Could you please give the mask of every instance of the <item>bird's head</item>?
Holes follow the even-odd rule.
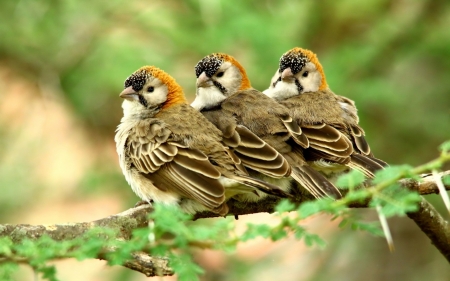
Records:
[[[125,80],[124,87],[125,89],[120,93],[120,97],[124,99],[123,106],[124,114],[137,114],[141,112],[146,112],[155,114],[161,110],[180,103],[187,103],[181,86],[170,75],[158,68],[153,66],[143,66],[132,74]]]
[[[214,107],[220,104],[223,100],[241,90],[251,89],[251,85],[245,70],[237,60],[231,56],[223,53],[213,53],[200,60],[195,67],[195,71],[197,79],[196,84],[197,89],[196,94],[196,98],[191,105],[198,110]]]
[[[263,93],[276,99],[283,99],[304,93],[324,90],[328,87],[323,69],[316,55],[312,52],[308,50],[296,47],[283,54],[280,60],[279,67],[272,79],[269,88]]]

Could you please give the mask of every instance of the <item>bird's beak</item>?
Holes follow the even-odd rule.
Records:
[[[293,78],[294,77],[294,73],[293,75],[292,71],[290,67],[283,70],[283,71],[281,75],[282,80],[289,80]]]
[[[202,72],[200,76],[197,79],[196,86],[199,87],[203,87],[212,86],[213,84],[210,77],[207,76],[205,72]]]
[[[124,99],[131,100],[137,100],[139,99],[136,91],[134,90],[133,90],[132,86],[129,86],[122,91],[119,96]]]

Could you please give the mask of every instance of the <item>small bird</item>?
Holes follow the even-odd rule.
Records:
[[[299,126],[293,121],[285,107],[251,87],[251,83],[242,65],[230,55],[219,53],[214,53],[201,59],[195,67],[197,82],[196,98],[191,105],[199,111],[223,132],[225,139],[235,135],[239,136],[241,140],[229,145],[247,168],[258,171],[257,167],[276,170],[279,166],[271,166],[263,160],[272,158],[273,153],[267,153],[262,149],[251,150],[247,148],[259,148],[263,143],[267,143],[266,148],[272,148],[279,152],[288,162],[292,170],[291,176],[302,186],[317,198],[328,196],[336,198],[342,197],[339,190],[322,175],[307,165],[303,155],[304,148],[309,146],[308,140],[302,132]],[[285,191],[290,190],[290,180],[286,179],[281,182],[274,181]],[[280,178],[281,174],[273,173],[272,178]],[[241,133],[244,128],[247,134]],[[263,179],[268,181],[267,177]]]
[[[362,172],[367,178],[373,178],[376,171],[384,168],[387,164],[383,161],[374,157],[366,140],[364,131],[359,125],[359,119],[354,101],[342,96],[338,96],[331,91],[327,84],[323,68],[316,55],[311,51],[296,47],[283,54],[280,60],[279,67],[272,78],[269,88],[264,93],[286,107],[294,120],[300,127],[309,140],[310,146],[305,153],[306,159],[310,165],[330,178],[333,178],[351,169],[356,169]],[[386,218],[380,211],[381,207],[377,206],[377,210],[389,248],[393,250],[393,242]]]
[[[193,214],[198,211],[210,210],[223,216],[228,213],[227,199],[237,193],[254,192],[255,188],[274,195],[287,195],[277,187],[248,176],[247,171],[240,161],[222,141],[222,133],[201,114],[187,103],[182,89],[172,77],[165,72],[153,66],[143,66],[126,79],[124,89],[119,96],[124,99],[122,106],[124,115],[116,131],[115,140],[121,169],[133,190],[140,198],[149,203],[178,204],[185,212]],[[234,190],[230,182],[239,187]]]
[[[276,100],[288,109],[291,116],[300,127],[309,140],[310,146],[305,153],[306,160],[316,169],[328,175],[337,175],[351,168],[361,170],[368,178],[373,178],[375,172],[388,164],[383,161],[374,157],[366,140],[364,131],[359,125],[359,119],[354,101],[342,96],[335,95],[328,86],[322,66],[313,52],[299,48],[294,48],[281,56],[279,67],[272,79],[269,88],[263,93]]]

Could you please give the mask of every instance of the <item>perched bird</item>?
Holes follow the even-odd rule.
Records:
[[[182,209],[188,213],[193,213],[197,211],[210,210],[221,215],[227,214],[228,210],[226,200],[237,193],[253,192],[256,188],[275,195],[286,195],[279,188],[249,176],[237,157],[222,142],[222,133],[201,114],[187,103],[182,89],[170,75],[153,66],[146,66],[139,69],[126,79],[124,89],[120,95],[124,100],[122,106],[124,115],[116,131],[115,141],[121,167],[126,179],[136,194],[142,199],[148,202],[158,202],[166,204],[179,204]],[[233,184],[239,188],[233,190]]]
[[[384,168],[388,164],[374,157],[366,140],[364,131],[359,125],[359,119],[354,101],[335,94],[329,89],[322,66],[314,52],[300,48],[294,48],[283,54],[280,60],[279,67],[272,79],[269,88],[263,93],[276,100],[282,105],[286,107],[294,120],[300,127],[309,140],[310,146],[305,153],[306,160],[317,170],[325,174],[331,179],[350,169],[356,169],[362,172],[367,178],[373,178],[376,171]],[[386,218],[381,212],[381,206],[376,207],[390,250],[393,250],[393,242]]]
[[[293,48],[282,56],[277,70],[268,89],[264,91],[264,94],[276,100],[288,109],[291,116],[300,127],[309,140],[310,146],[305,153],[305,157],[315,169],[329,175],[337,175],[350,168],[359,170],[370,178],[374,177],[374,172],[386,166],[385,162],[374,157],[366,140],[364,131],[359,125],[359,119],[354,102],[346,97],[336,95],[329,89],[322,66],[313,52],[299,48]]]
[[[259,148],[267,142],[267,149],[275,149],[287,160],[292,170],[291,176],[306,189],[317,198],[328,196],[336,198],[342,197],[339,190],[322,175],[307,165],[303,155],[304,148],[309,146],[308,140],[303,134],[298,125],[293,121],[285,107],[251,87],[251,83],[244,69],[239,62],[229,55],[221,53],[213,53],[200,60],[195,67],[197,82],[196,98],[191,105],[199,111],[222,131],[225,139],[229,141],[229,145],[247,168],[258,171],[258,168],[271,169],[276,172],[280,165],[271,166],[264,160],[273,158],[273,153]],[[290,187],[290,179],[286,179],[276,182],[282,189],[287,191]],[[236,135],[241,138],[232,144],[230,139]],[[272,178],[279,178],[283,173],[273,173]],[[246,134],[242,133],[242,129],[246,129]],[[263,176],[266,181],[271,180]]]

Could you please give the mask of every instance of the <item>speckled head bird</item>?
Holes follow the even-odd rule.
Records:
[[[228,211],[226,201],[230,192],[234,195],[240,193],[254,192],[255,188],[271,194],[280,195],[284,194],[279,188],[249,176],[237,157],[222,143],[222,133],[201,114],[187,103],[182,89],[170,75],[153,66],[144,66],[125,80],[125,88],[119,96],[124,99],[122,104],[124,115],[117,129],[115,139],[121,168],[128,182],[136,194],[145,201],[167,204],[177,204],[188,213],[210,210],[224,216]],[[231,192],[231,182],[240,187]]]
[[[359,125],[359,120],[354,102],[347,98],[334,94],[328,86],[323,68],[315,54],[311,51],[300,48],[292,48],[281,57],[278,69],[273,77],[269,87],[264,93],[286,107],[294,120],[301,128],[310,141],[310,146],[304,155],[314,168],[326,174],[337,174],[350,168],[359,170],[370,178],[374,177],[374,172],[386,166],[385,162],[374,157],[366,140],[364,131]]]

